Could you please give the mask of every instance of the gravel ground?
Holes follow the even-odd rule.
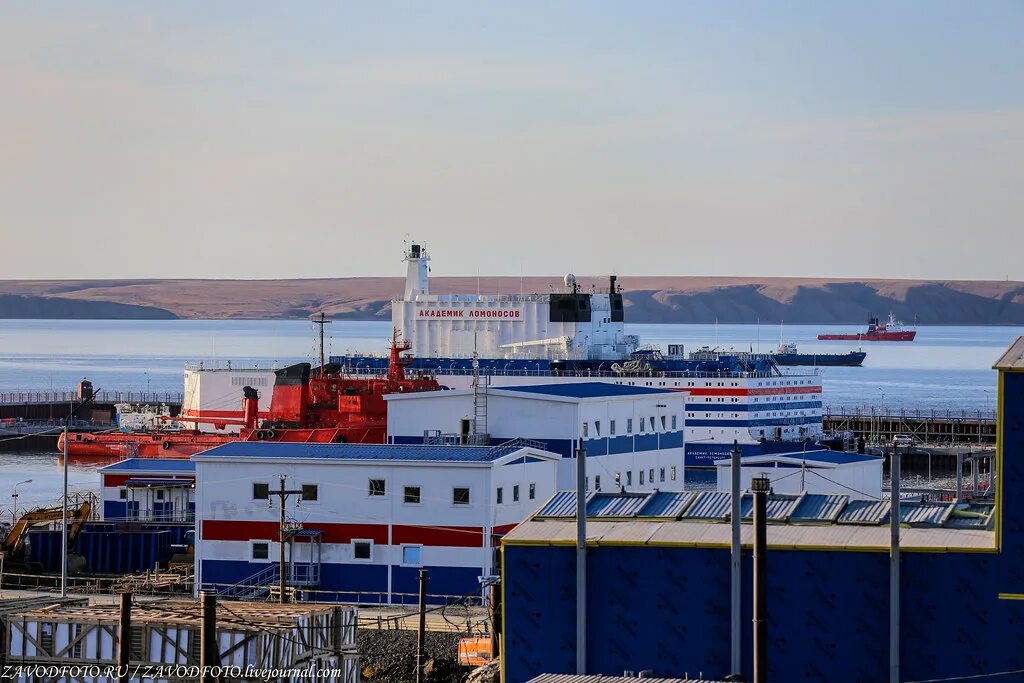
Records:
[[[363,680],[393,683],[414,683],[414,677],[417,632],[409,630],[394,630],[360,629],[357,638]],[[426,681],[430,683],[462,683],[470,672],[470,668],[457,666],[457,648],[461,633],[426,632],[426,649],[429,660]]]

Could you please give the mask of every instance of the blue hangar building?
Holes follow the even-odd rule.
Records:
[[[1019,337],[993,367],[998,371],[998,427],[993,500],[968,503],[902,503],[900,667],[902,681],[948,680],[1007,672],[990,680],[1024,682],[1024,339]],[[696,676],[721,679],[730,673],[730,558],[729,493],[714,492],[592,493],[588,497],[587,673],[611,675],[651,668],[655,677]],[[889,502],[803,494],[770,496],[767,543],[768,673],[771,682],[875,683],[889,678]],[[559,493],[503,539],[503,682],[524,683],[544,673],[575,673],[575,504],[571,494]],[[752,677],[752,528],[743,528],[743,676]],[[752,506],[745,495],[742,507],[745,521]]]

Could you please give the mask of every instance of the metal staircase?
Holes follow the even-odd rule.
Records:
[[[278,584],[280,576],[279,565],[275,563],[233,585],[218,589],[218,594],[222,597],[240,600],[253,600],[257,598],[266,596],[269,592],[270,586]]]

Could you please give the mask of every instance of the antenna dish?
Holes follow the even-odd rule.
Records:
[[[569,273],[564,276],[563,281],[566,288],[573,289],[577,286],[577,281],[575,275],[571,273]]]

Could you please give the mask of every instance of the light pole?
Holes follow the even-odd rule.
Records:
[[[76,408],[72,408],[64,420],[63,465],[62,528],[61,582],[61,597],[67,597],[68,571],[68,545],[69,541],[67,521],[68,515],[69,437],[70,422],[80,410],[92,402],[98,394],[100,390],[95,390]]]
[[[17,487],[22,484],[32,483],[33,479],[28,479],[14,484],[12,495],[13,500],[12,523],[17,523],[17,500],[19,496],[17,491]]]

